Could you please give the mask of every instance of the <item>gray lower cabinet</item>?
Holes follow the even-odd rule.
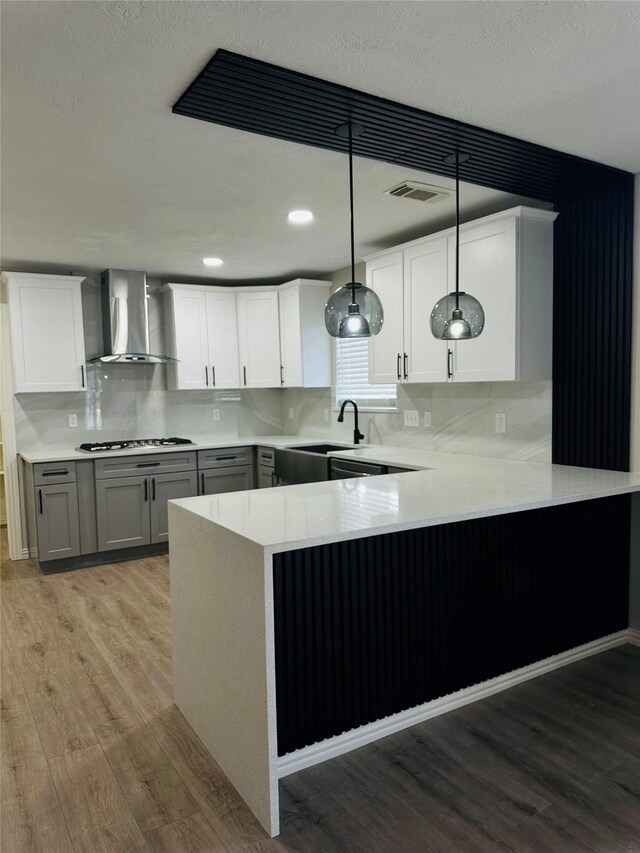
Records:
[[[75,482],[39,486],[35,489],[38,560],[42,562],[80,555],[80,538],[77,487]]]
[[[149,476],[132,476],[100,480],[96,480],[96,492],[98,551],[121,549],[150,544],[151,526],[149,504]]]
[[[150,478],[151,500],[150,504],[151,512],[151,543],[168,541],[168,513],[167,500],[195,496],[197,492],[197,476],[195,471],[180,473],[176,473],[155,475]]]
[[[258,465],[257,472],[257,488],[271,488],[274,484],[274,469],[268,466]]]
[[[98,550],[103,551],[134,547],[168,541],[168,517],[167,500],[195,496],[197,492],[196,471],[186,472],[104,479],[96,481],[96,497],[98,524]]]
[[[199,495],[219,494],[229,492],[254,489],[253,464],[234,467],[225,467],[218,469],[213,468],[199,472]]]

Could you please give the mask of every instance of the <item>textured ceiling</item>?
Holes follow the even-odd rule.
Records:
[[[640,171],[640,79],[638,2],[189,2],[3,2],[2,3],[2,265],[53,264],[80,269],[127,265],[170,276],[203,277],[202,256],[215,254],[225,258],[224,279],[280,278],[299,273],[321,273],[345,265],[346,188],[343,156],[172,116],[171,105],[219,46],[425,109],[632,171]],[[383,197],[380,192],[405,177],[431,178],[383,164],[359,160],[356,173],[359,249],[363,252],[450,222],[451,202],[432,207]],[[502,194],[463,187],[462,206],[478,212],[513,202]],[[286,211],[297,206],[311,206],[318,218],[311,228],[293,230],[285,221]]]

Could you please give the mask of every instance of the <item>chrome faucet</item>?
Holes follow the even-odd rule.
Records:
[[[358,424],[358,407],[355,401],[348,399],[343,402],[340,411],[337,421],[341,423],[344,421],[344,411],[347,404],[351,403],[354,409],[354,444],[359,444],[360,440],[364,440],[365,436],[359,431]]]

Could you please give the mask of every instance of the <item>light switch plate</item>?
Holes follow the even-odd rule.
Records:
[[[293,419],[294,417],[294,410],[293,408],[289,408],[288,411],[288,417],[289,419]]]
[[[323,411],[323,419],[325,423],[329,422],[330,414],[329,409],[325,408]]]
[[[424,416],[423,414],[425,428],[430,428],[432,424],[432,415],[431,411],[424,411]]]
[[[495,434],[505,434],[507,430],[506,419],[506,413],[495,413]]]
[[[213,420],[216,421],[220,421],[220,409],[216,408],[214,409],[213,410]]]
[[[77,428],[78,425],[77,414],[69,414],[68,417],[68,427],[71,428]]]
[[[419,419],[419,414],[418,410],[404,410],[404,427],[419,427],[420,420]]]

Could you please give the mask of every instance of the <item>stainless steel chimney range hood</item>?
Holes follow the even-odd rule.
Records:
[[[167,356],[150,354],[149,347],[148,292],[145,272],[114,269],[106,269],[101,276],[104,355],[90,359],[90,363],[153,363],[173,363],[178,360]]]

